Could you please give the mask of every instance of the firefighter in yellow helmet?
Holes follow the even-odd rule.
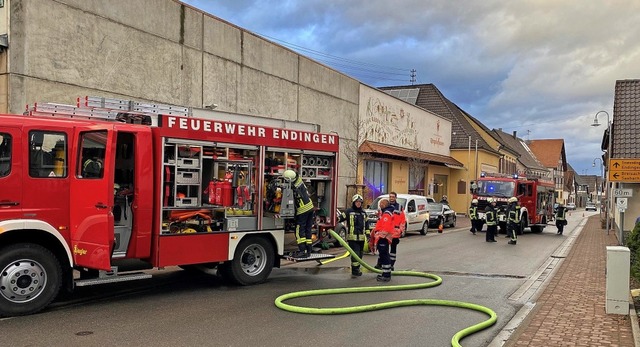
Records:
[[[509,244],[516,245],[517,239],[517,234],[520,228],[520,207],[518,204],[518,200],[515,196],[508,199],[507,216],[507,231],[510,238]]]
[[[295,219],[296,227],[295,234],[299,251],[296,255],[298,257],[309,257],[312,251],[312,229],[314,218],[313,214],[314,206],[311,200],[305,184],[296,172],[290,169],[283,172],[283,177],[291,182],[294,197],[295,213]]]
[[[366,241],[366,235],[367,215],[363,208],[363,197],[356,193],[352,198],[352,206],[339,215],[339,222],[346,222],[346,229],[348,245],[354,251],[356,255],[362,259],[364,245]],[[360,268],[360,264],[352,254],[351,261],[351,269],[352,277],[357,277],[362,275]]]

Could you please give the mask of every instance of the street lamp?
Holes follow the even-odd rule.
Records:
[[[594,121],[591,125],[596,127],[601,125],[598,120],[598,114],[602,113],[606,114],[607,118],[607,128],[608,138],[607,155],[607,159],[611,160],[611,145],[612,141],[611,126],[610,117],[607,111],[599,111],[595,114]],[[606,193],[607,201],[606,222],[607,234],[609,234],[609,229],[611,224],[610,221],[611,194],[609,187],[610,183],[607,177],[606,181],[607,185]],[[609,170],[610,170],[609,166],[602,164]],[[604,168],[603,170],[603,176],[604,174]],[[594,162],[595,165],[595,159]]]

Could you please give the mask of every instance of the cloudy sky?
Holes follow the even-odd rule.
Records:
[[[217,0],[183,0],[191,5],[330,66],[374,87],[411,84],[411,70],[415,70],[415,83],[433,83],[453,102],[491,128],[500,128],[509,133],[516,131],[520,137],[527,139],[564,138],[568,161],[578,174],[600,175],[600,160],[592,167],[595,158],[601,156],[600,144],[605,126],[591,127],[595,114],[603,109],[612,116],[615,80],[640,78],[640,1],[630,0],[485,0],[481,1],[421,0]],[[607,116],[601,112],[599,121],[606,125]]]

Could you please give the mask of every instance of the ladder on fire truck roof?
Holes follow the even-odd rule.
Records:
[[[41,116],[47,116],[89,119],[96,119],[154,126],[158,126],[158,116],[162,114],[167,115],[173,115],[190,116],[191,112],[190,108],[165,104],[161,104],[143,103],[130,100],[85,96],[87,97],[77,98],[77,106],[52,103],[36,103],[29,108],[28,104],[24,115]]]

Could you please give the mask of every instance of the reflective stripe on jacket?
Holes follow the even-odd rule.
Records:
[[[477,208],[477,206],[473,205],[469,207],[469,213],[470,219],[475,220],[473,219],[478,219]]]
[[[497,224],[495,209],[492,206],[488,205],[485,211],[485,218],[487,226],[492,226]]]
[[[346,221],[347,233],[347,239],[354,241],[366,241],[366,229],[365,231],[367,217],[366,216],[366,212],[361,208],[359,209],[355,208],[351,208],[341,213],[339,218],[339,222],[343,222]]]
[[[508,210],[508,221],[514,223],[520,223],[520,206],[515,205],[514,207],[510,206]]]
[[[310,198],[306,187],[304,183],[299,176],[295,181],[293,185],[293,189],[295,202],[296,215],[300,215],[313,209],[314,205]]]

